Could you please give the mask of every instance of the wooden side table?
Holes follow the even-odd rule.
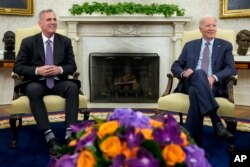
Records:
[[[15,61],[16,60],[0,60],[0,68],[13,68]]]
[[[250,56],[241,56],[235,55],[234,57],[235,61],[236,69],[242,69],[245,70],[243,69],[248,70],[250,69]]]

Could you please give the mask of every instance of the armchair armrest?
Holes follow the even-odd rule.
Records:
[[[21,84],[25,82],[24,80],[23,82],[24,77],[17,74],[13,72],[12,72],[11,76],[13,80],[14,78],[14,90],[13,97],[12,99],[14,100],[18,98],[24,94],[19,90],[21,89],[15,89],[16,86]],[[77,72],[73,73],[74,74],[68,76],[69,79],[78,80],[78,78],[80,75],[80,73],[78,72]],[[82,90],[80,88],[79,93],[79,94],[84,95]]]
[[[233,103],[234,103],[234,99],[233,86],[237,84],[237,80],[238,76],[236,75],[234,75],[230,77],[229,78],[227,82],[228,98],[229,101]],[[174,74],[169,73],[167,74],[168,80],[168,82],[165,90],[163,94],[161,95],[162,97],[167,95],[170,94],[172,89],[174,76],[172,75]]]
[[[23,76],[19,76],[19,75],[13,72],[11,74],[12,79],[14,79],[14,87],[15,89],[16,85],[20,84],[21,83],[22,83],[24,77]],[[22,94],[19,89],[19,91],[16,91],[14,88],[14,91],[12,100],[14,100],[21,96],[22,96]]]
[[[73,79],[78,80],[78,78],[80,75],[80,73],[79,72],[74,72],[72,75],[68,75],[69,80],[70,79]]]
[[[174,76],[172,75],[174,74],[169,73],[167,74],[168,80],[168,82],[165,90],[163,94],[162,93],[162,97],[167,95],[170,94],[172,89]]]
[[[229,77],[227,84],[228,96],[228,100],[233,103],[234,103],[234,99],[233,86],[237,84],[237,80],[238,76],[236,75],[232,75],[234,76]]]
[[[75,80],[80,80],[78,79],[80,75],[80,73],[79,72],[75,72],[75,74],[74,72],[72,76],[68,76]],[[80,89],[79,90],[79,94],[84,95],[83,91]]]

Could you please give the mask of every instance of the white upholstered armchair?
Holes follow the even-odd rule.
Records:
[[[172,87],[176,88],[175,87],[174,83],[179,82],[173,80],[177,80],[179,79],[173,77],[173,76],[171,73],[167,74],[168,80],[168,82],[165,91],[162,95],[158,100],[158,112],[161,113],[169,112],[178,113],[180,118],[180,124],[183,124],[183,114],[187,114],[189,107],[189,99],[188,95],[181,93],[172,93]],[[235,108],[233,90],[233,85],[235,85],[237,80],[237,76],[233,76],[228,79],[228,85],[227,83],[229,99],[227,98],[217,97],[216,100],[219,104],[218,115],[225,119],[226,125],[227,123],[227,128],[231,131],[235,130],[237,125],[235,119],[234,120],[235,114]],[[227,30],[219,29],[218,28],[216,37],[223,39],[224,39],[231,42],[234,48],[235,44],[235,34],[234,30]],[[201,38],[201,34],[199,30],[198,29],[191,31],[187,31],[183,33],[182,44],[182,46],[187,42],[192,40]]]
[[[25,114],[30,114],[31,112],[29,101],[28,97],[20,93],[18,90],[14,90],[13,99],[11,103],[11,113],[9,121],[11,129],[13,134],[13,138],[11,144],[10,143],[10,148],[16,148],[17,142],[18,128],[23,125],[22,124],[22,116]],[[64,111],[65,105],[65,99],[59,96],[55,95],[48,95],[44,97],[44,101],[48,112],[53,112]],[[30,36],[40,32],[40,27],[36,26],[34,27],[17,29],[15,32],[16,37],[15,42],[15,50],[16,54],[18,53],[21,43],[22,39],[28,36]],[[87,120],[89,116],[89,113],[87,109],[87,97],[83,95],[82,91],[80,89],[79,100],[79,112],[83,114],[84,114],[84,120]],[[22,76],[18,76],[17,74],[13,73],[12,74],[12,78],[14,79],[15,85],[16,85],[21,82],[22,82]],[[66,31],[58,28],[57,33],[61,34],[66,35]],[[73,79],[77,79],[80,74],[77,72],[72,76],[68,76]]]

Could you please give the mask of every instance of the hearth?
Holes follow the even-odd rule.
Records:
[[[157,53],[109,53],[98,52],[94,53],[90,53],[89,58],[89,72],[90,76],[89,80],[90,90],[90,102],[108,102],[131,103],[155,103],[159,96],[159,57]]]

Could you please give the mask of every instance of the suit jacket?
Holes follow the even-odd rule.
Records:
[[[219,82],[215,82],[215,83],[213,87],[213,91],[216,96],[222,96],[227,97],[227,79],[231,76],[236,74],[234,59],[232,52],[232,44],[229,42],[222,39],[215,38],[213,44],[211,61],[212,71],[213,75],[217,76]],[[186,69],[190,68],[194,71],[195,70],[198,63],[199,58],[201,49],[202,39],[198,39],[186,43],[179,58],[173,64],[171,68],[173,75],[179,79],[180,79],[180,81],[177,86],[177,87],[174,92],[182,92],[183,90],[183,83],[185,79],[181,77],[181,73]]]
[[[24,84],[21,86],[24,87],[30,82],[39,80],[43,77],[35,74],[35,70],[37,67],[45,65],[45,57],[44,46],[41,33],[39,33],[32,36],[23,39],[21,43],[20,49],[16,59],[13,71],[19,75],[25,76],[24,77]],[[54,65],[61,66],[63,70],[63,74],[59,74],[57,77],[61,80],[66,80],[68,79],[68,75],[72,75],[77,69],[74,57],[73,49],[72,47],[71,40],[68,38],[59,34],[55,33],[54,36],[54,47],[53,51],[54,61]],[[80,81],[75,81],[78,85],[80,88]]]

